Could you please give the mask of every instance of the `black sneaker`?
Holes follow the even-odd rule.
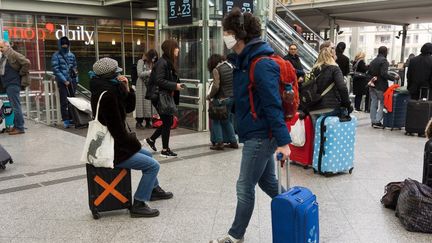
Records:
[[[163,150],[161,151],[161,155],[162,155],[166,157],[170,157],[170,156],[172,157],[176,157],[177,155],[177,154],[173,152],[169,149],[165,150]]]
[[[383,128],[383,124],[380,122],[376,122],[378,123],[372,123],[372,127],[375,128]]]
[[[156,186],[158,187],[154,188],[152,192],[150,201],[163,200],[169,199],[173,198],[173,193],[171,192],[167,192],[163,190],[160,186]]]
[[[149,138],[147,138],[145,139],[147,143],[150,147],[152,150],[157,151],[157,148],[155,146],[155,141],[153,141]]]
[[[159,215],[159,210],[150,208],[145,202],[134,200],[133,206],[131,207],[130,211],[130,215],[132,218],[145,217],[155,217]]]

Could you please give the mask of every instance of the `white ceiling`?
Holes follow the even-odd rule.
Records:
[[[321,29],[329,27],[329,18],[335,18],[337,23],[342,27],[350,27],[375,24],[390,24],[399,25],[419,23],[432,23],[432,0],[390,0],[388,1],[355,3],[335,6],[321,5],[313,7],[304,5],[289,7],[302,20],[313,29]]]

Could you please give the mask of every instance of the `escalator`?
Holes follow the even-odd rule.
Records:
[[[276,13],[274,16],[273,20],[268,21],[266,31],[266,37],[268,41],[274,49],[277,54],[284,56],[288,53],[288,48],[290,44],[295,43],[298,47],[298,53],[305,70],[310,71],[318,56],[318,51],[319,46],[324,40],[304,23],[293,13],[285,6],[280,2],[276,0],[275,2],[277,7]],[[299,30],[295,31],[294,26]]]

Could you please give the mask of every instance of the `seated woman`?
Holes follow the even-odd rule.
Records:
[[[132,208],[130,210],[131,217],[155,217],[159,215],[159,210],[150,208],[146,203],[147,201],[151,201],[165,199],[169,199],[173,197],[172,192],[165,192],[158,184],[157,176],[160,166],[158,162],[153,158],[151,153],[141,148],[141,145],[134,133],[129,133],[126,121],[126,114],[132,112],[135,108],[135,93],[128,85],[128,79],[120,74],[122,69],[118,67],[118,62],[110,58],[102,58],[93,65],[93,71],[92,78],[90,82],[91,100],[93,115],[95,115],[98,101],[101,94],[105,91],[100,101],[98,119],[102,124],[106,126],[114,139],[114,166],[120,168],[125,168],[141,170],[143,175],[142,176],[135,194]]]

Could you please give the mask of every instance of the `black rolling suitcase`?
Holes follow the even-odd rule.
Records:
[[[80,110],[71,104],[69,102],[69,111],[72,116],[75,126],[75,128],[83,128],[88,127],[88,123],[92,120],[92,115],[89,113]]]
[[[407,105],[410,98],[410,97],[409,93],[407,93],[395,91],[393,97],[392,112],[390,112],[384,113],[383,126],[385,128],[391,128],[391,130],[396,129],[394,128],[400,129],[405,126],[406,121]]]
[[[7,164],[9,163],[12,164],[13,162],[13,161],[10,154],[0,145],[0,169],[5,169]]]
[[[427,98],[422,100],[422,93],[423,87],[420,92],[420,100],[412,100],[408,101],[405,127],[406,135],[410,135],[416,132],[419,136],[424,134],[425,129],[427,124],[429,120],[432,116],[432,101],[429,101],[429,89],[427,89]]]
[[[116,168],[112,169],[108,168],[95,167],[89,164],[86,164],[89,199],[89,206],[95,220],[100,218],[99,212],[103,212],[124,209],[130,209],[132,205],[131,180],[131,173],[130,169],[126,169]]]

